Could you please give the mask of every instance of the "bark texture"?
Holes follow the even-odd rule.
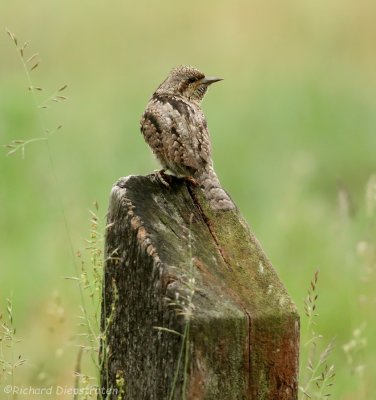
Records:
[[[102,309],[102,330],[105,334],[101,347],[102,389],[113,392],[107,397],[116,400],[121,393],[123,399],[132,400],[196,399],[217,400],[253,399],[288,400],[297,399],[299,340],[299,318],[296,308],[258,242],[237,210],[213,211],[198,188],[183,180],[171,177],[168,187],[152,175],[123,177],[113,187],[109,206],[105,253],[106,257]]]

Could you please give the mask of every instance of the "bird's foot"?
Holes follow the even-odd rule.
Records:
[[[165,173],[165,169],[160,169],[162,170],[156,170],[154,171],[156,180],[164,185],[165,187],[170,188],[170,185],[168,181],[170,179],[168,174]]]
[[[199,185],[197,181],[197,180],[190,176],[185,176],[183,179],[187,182],[188,182],[194,186],[198,186]]]

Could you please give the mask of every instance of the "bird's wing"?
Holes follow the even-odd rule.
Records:
[[[169,168],[172,172],[183,175],[187,175],[195,170],[199,170],[208,163],[210,163],[211,154],[210,147],[210,140],[205,118],[201,110],[192,106],[179,98],[168,96],[155,96],[151,100],[141,120],[141,130],[145,139],[164,168]]]
[[[166,127],[167,135],[166,141],[167,145],[166,152],[171,160],[176,163],[196,170],[202,168],[202,165],[210,162],[210,140],[205,118],[202,112],[184,101],[180,99],[171,98],[163,105],[165,118],[167,125]]]
[[[143,135],[145,140],[151,148],[159,161],[162,165],[163,168],[167,167],[166,162],[166,155],[164,151],[163,132],[164,127],[162,123],[163,120],[160,111],[155,107],[148,107],[145,111],[140,122],[141,126],[141,131]]]

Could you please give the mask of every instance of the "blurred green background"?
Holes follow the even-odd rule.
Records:
[[[371,399],[375,393],[376,307],[375,215],[376,209],[375,155],[376,143],[376,2],[369,0],[343,0],[197,1],[112,1],[36,0],[31,2],[12,0],[0,4],[0,144],[43,136],[43,130],[63,126],[49,141],[52,169],[46,142],[30,143],[22,160],[19,153],[7,158],[5,148],[0,156],[0,302],[4,311],[7,297],[13,295],[14,321],[21,342],[16,346],[28,362],[14,374],[17,384],[47,384],[72,385],[76,353],[74,334],[77,330],[80,300],[76,284],[63,278],[75,274],[71,251],[83,249],[90,226],[88,209],[98,200],[103,223],[111,186],[120,176],[149,173],[159,167],[139,132],[139,120],[150,96],[172,67],[179,64],[193,65],[208,74],[223,77],[224,81],[211,88],[203,104],[212,137],[214,163],[222,184],[231,195],[261,242],[302,314],[306,292],[315,270],[319,267],[317,331],[323,334],[322,347],[334,336],[337,341],[331,359],[337,370],[336,382],[330,390],[334,399]],[[38,102],[65,84],[68,100],[38,111],[29,92],[25,73],[14,45],[4,30],[7,26],[21,41],[30,40],[27,57],[37,51],[42,62],[31,74],[34,84],[45,88],[38,96]],[[353,331],[362,326],[366,342],[355,343],[352,363],[342,348],[353,340]],[[302,362],[306,364],[306,320],[302,317]],[[63,208],[70,234],[71,248],[62,216]]]

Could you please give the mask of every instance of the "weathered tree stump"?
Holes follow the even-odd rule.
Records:
[[[238,211],[212,212],[200,189],[183,180],[171,177],[169,188],[151,175],[146,177],[132,176],[121,179],[114,185],[110,201],[106,242],[106,256],[102,316],[102,331],[106,334],[101,347],[102,387],[114,393],[107,398],[116,399],[122,393],[125,400],[214,399],[254,399],[289,400],[297,398],[299,339],[299,317],[293,303],[259,244]]]

